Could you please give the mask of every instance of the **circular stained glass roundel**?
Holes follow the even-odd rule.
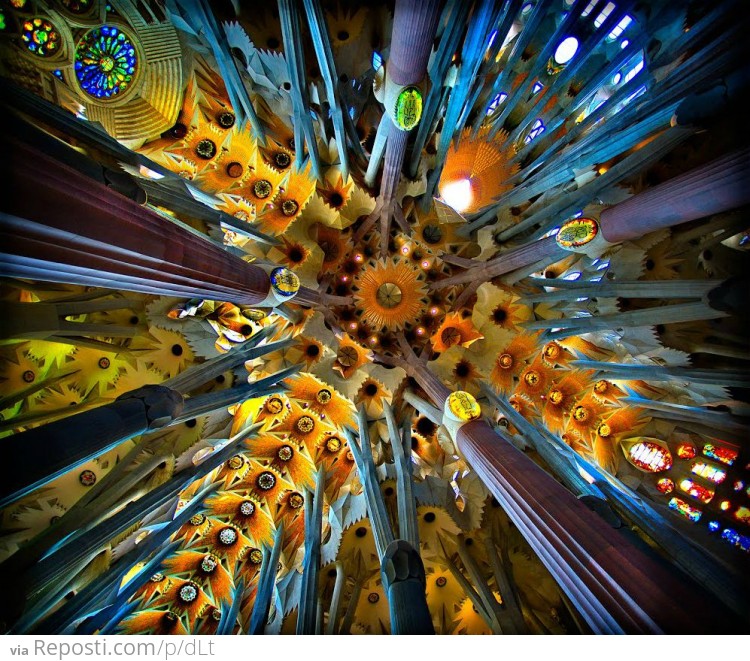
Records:
[[[289,298],[295,295],[298,291],[300,287],[300,281],[297,275],[292,271],[284,267],[278,267],[271,272],[270,277],[272,287],[279,297],[285,298]]]
[[[34,17],[23,22],[22,39],[24,44],[30,52],[40,57],[49,57],[55,55],[60,50],[62,42],[60,34],[55,28],[52,23],[45,19],[40,17]]]
[[[78,44],[75,57],[75,72],[79,83],[84,92],[95,98],[104,100],[113,98],[127,90],[132,84],[138,64],[135,48],[129,37],[115,26],[104,25],[88,31]]]
[[[403,130],[410,130],[418,124],[421,117],[423,105],[421,91],[417,88],[412,86],[405,88],[399,93],[394,110],[394,120],[398,127]]]

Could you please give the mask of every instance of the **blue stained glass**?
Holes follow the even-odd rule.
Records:
[[[737,544],[740,540],[740,535],[734,530],[729,528],[725,528],[722,533],[722,538],[726,540],[732,544]]]
[[[90,96],[100,99],[112,98],[126,90],[130,85],[135,75],[138,62],[134,46],[128,37],[115,26],[104,25],[87,32],[77,46],[75,60],[75,72],[81,88]]]

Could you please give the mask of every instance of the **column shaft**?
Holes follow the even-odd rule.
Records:
[[[432,285],[432,289],[440,289],[450,286],[474,282],[487,282],[494,278],[537,263],[545,259],[548,264],[564,258],[570,254],[558,246],[553,235],[524,245],[497,256],[485,262],[478,262],[464,272],[436,282]]]
[[[4,464],[7,471],[0,495],[0,504],[10,498],[16,498],[44,484],[65,472],[106,451],[123,441],[172,420],[182,409],[182,395],[164,386],[146,386],[110,403],[7,437],[4,442],[7,455]]]
[[[421,82],[425,75],[439,16],[440,0],[397,0],[395,9],[390,54],[387,65],[388,75],[393,82],[400,86],[412,85]],[[384,117],[382,121],[389,121],[385,160],[381,188],[383,199],[389,202],[393,199],[396,186],[400,178],[407,144],[408,132],[400,130],[391,122]],[[393,108],[386,108],[386,114],[390,116]]]
[[[746,148],[722,157],[636,195],[623,202],[603,211],[600,218],[601,233],[608,242],[616,243],[642,236],[647,233],[729,210],[750,203],[750,149]]]
[[[266,299],[270,285],[269,277],[264,271],[223,250],[196,232],[188,231],[40,151],[7,138],[3,141],[7,156],[0,165],[10,193],[4,197],[0,226],[6,238],[0,258],[4,275],[181,297],[196,297],[254,306]]]
[[[410,85],[420,82],[425,75],[439,16],[440,4],[439,0],[397,0],[395,7],[390,56],[388,62],[388,72],[392,80],[399,85]]]
[[[476,420],[463,425],[456,436],[459,449],[504,509],[594,632],[603,633],[691,632],[727,631],[736,625],[731,615],[719,607],[697,586],[634,546],[484,421]],[[704,601],[712,604],[703,609],[701,617],[696,619],[692,605]]]

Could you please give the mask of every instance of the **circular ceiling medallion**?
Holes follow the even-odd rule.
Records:
[[[399,305],[402,299],[402,292],[398,285],[390,282],[381,284],[376,293],[376,298],[379,304],[388,309],[392,309]]]

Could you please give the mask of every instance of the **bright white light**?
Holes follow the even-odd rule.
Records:
[[[612,80],[612,84],[615,85],[619,84],[620,81],[622,77],[620,71],[613,76]]]
[[[618,24],[607,37],[607,41],[612,41],[619,37],[632,21],[632,17],[625,15]]]
[[[610,14],[615,7],[614,3],[609,2],[605,7],[603,11],[597,17],[594,22],[595,27],[598,28],[603,24],[606,19]]]
[[[587,472],[584,468],[579,465],[578,464],[578,469],[580,476],[590,484],[594,484],[595,480],[595,478]]]
[[[559,64],[565,64],[570,61],[577,51],[579,43],[575,37],[566,37],[558,46],[554,55],[554,60]]]
[[[144,165],[140,165],[139,170],[140,174],[145,177],[156,180],[160,179],[164,177],[164,175],[157,172],[149,168]]]
[[[471,204],[473,197],[470,179],[462,179],[457,181],[449,183],[440,189],[441,196],[446,204],[453,208],[456,212],[461,213],[465,211]]]
[[[624,83],[627,83],[635,77],[643,68],[644,64],[643,59],[640,59],[633,68],[625,75],[624,79]]]

